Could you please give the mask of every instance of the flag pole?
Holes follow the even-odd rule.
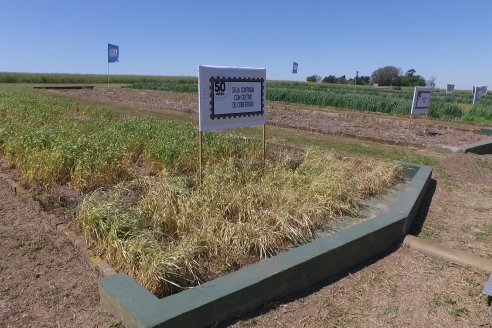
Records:
[[[107,66],[108,64],[107,71],[108,87],[108,92],[109,90],[109,85],[110,81],[109,72],[109,41],[108,43],[108,47],[107,54],[108,58],[107,63],[108,61]]]

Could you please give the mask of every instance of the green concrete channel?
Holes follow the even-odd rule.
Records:
[[[444,153],[469,153],[482,154],[480,155],[487,154],[492,154],[492,128],[482,128],[479,133],[481,134],[489,136],[489,137],[475,143],[461,146],[437,145],[435,148],[436,151]]]
[[[481,130],[480,128],[480,133],[484,135],[491,136],[492,136],[492,128],[482,128]]]
[[[408,163],[404,163],[405,171],[409,180],[404,186],[389,210],[378,216],[338,232],[320,237],[305,245],[290,249],[274,257],[262,261],[198,286],[161,299],[158,298],[125,273],[118,273],[101,279],[99,285],[100,296],[102,304],[127,327],[203,327],[212,326],[248,313],[274,300],[297,293],[326,280],[381,254],[396,245],[400,244],[410,228],[430,182],[432,172],[431,168]]]

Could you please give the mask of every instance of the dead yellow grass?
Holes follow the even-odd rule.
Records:
[[[288,247],[302,244],[312,239],[316,230],[324,225],[331,218],[346,214],[354,214],[362,199],[382,192],[400,179],[400,167],[394,163],[364,158],[342,158],[332,154],[309,150],[301,161],[294,160],[288,156],[283,156],[275,163],[269,163],[266,167],[261,163],[228,158],[206,165],[203,184],[198,188],[193,178],[164,172],[158,177],[148,177],[120,184],[108,191],[99,190],[87,196],[80,208],[79,219],[87,241],[104,253],[115,266],[135,277],[148,288],[159,295],[164,295],[179,289],[198,284],[205,280],[235,269],[244,264],[274,255]]]

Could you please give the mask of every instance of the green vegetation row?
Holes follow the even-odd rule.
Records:
[[[143,117],[127,120],[119,119],[118,111],[107,106],[86,104],[69,99],[38,94],[31,91],[10,91],[0,90],[0,150],[11,163],[15,164],[30,181],[42,183],[67,183],[83,189],[89,189],[112,184],[131,178],[135,171],[159,172],[163,169],[191,172],[196,170],[197,136],[196,127],[189,123],[171,121],[161,122],[149,117]],[[210,158],[233,155],[241,158],[250,147],[247,142],[232,138],[217,138],[217,133],[207,133],[207,154]]]
[[[268,81],[268,88],[284,88],[300,90],[307,90],[333,92],[347,94],[363,94],[383,96],[395,96],[397,97],[411,100],[413,97],[414,87],[405,87],[399,90],[388,88],[375,88],[371,86],[362,86],[346,85],[322,83],[288,82],[282,81]],[[458,90],[451,94],[446,94],[445,90],[435,89],[432,95],[432,99],[438,99],[443,102],[465,104],[472,104],[472,91]],[[492,98],[485,97],[480,101],[484,104],[492,104]]]
[[[413,88],[404,88],[401,90],[395,90],[384,88],[375,88],[371,86],[360,86],[320,83],[293,82],[287,81],[267,81],[268,89],[288,89],[302,91],[321,91],[331,93],[336,93],[340,95],[344,95],[348,97],[354,95],[364,95],[384,97],[395,97],[411,101],[413,97]],[[186,92],[192,93],[197,92],[198,85],[196,80],[186,82],[174,83],[171,81],[157,83],[152,81],[131,83],[131,87],[138,89],[149,89],[165,91]],[[456,91],[452,94],[448,94],[443,90],[435,89],[433,92],[433,100],[437,99],[440,103],[461,104],[472,104],[472,93],[467,91],[460,90]],[[482,105],[488,105],[492,106],[492,97],[486,97],[481,100]]]
[[[374,112],[379,112],[403,115],[409,114],[412,96],[411,95],[387,94],[381,94],[364,92],[360,93],[356,91],[358,87],[339,87],[332,90],[328,87],[319,87],[319,84],[303,83],[299,83],[305,88],[295,88],[294,85],[300,82],[292,82],[290,86],[286,88],[282,87],[285,83],[268,82],[267,91],[267,100],[320,106],[323,107],[334,107],[351,109]],[[430,117],[456,119],[480,122],[492,122],[492,105],[488,102],[484,100],[481,104],[472,107],[470,111],[464,112],[460,105],[455,102],[448,101],[445,96],[441,97],[437,96],[432,98],[429,113]],[[178,92],[197,93],[198,87],[196,82],[189,83],[155,82],[137,82],[129,86],[136,89],[143,89]],[[314,85],[314,89],[309,89],[310,85]],[[362,91],[369,87],[361,87]],[[341,92],[337,90],[345,90]]]
[[[108,76],[103,74],[77,74],[55,73],[27,73],[5,72],[0,72],[0,83],[24,83],[47,84],[103,84],[108,82]],[[140,75],[110,75],[110,82],[115,83],[151,82],[160,82],[185,83],[196,82],[196,78],[192,77],[151,76]]]

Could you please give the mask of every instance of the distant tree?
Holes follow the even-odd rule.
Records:
[[[310,75],[312,76],[308,76],[306,79],[307,82],[320,82],[322,80],[321,76],[317,75]]]
[[[427,85],[425,79],[421,76],[416,74],[416,70],[412,68],[405,72],[404,76],[400,76],[400,80],[401,86],[411,86],[409,87],[418,86],[423,86]]]
[[[358,79],[357,83],[360,84],[366,84],[366,85],[370,83],[370,77],[368,76],[360,76]]]
[[[360,76],[356,78],[358,79],[355,84],[355,77],[354,79],[349,79],[349,83],[353,83],[354,84],[361,85],[365,85],[369,84],[370,80],[370,77],[368,76]]]
[[[427,81],[426,80],[427,86],[435,87],[435,80],[438,78],[435,76],[431,75]]]
[[[330,76],[325,76],[322,81],[324,83],[336,83],[336,77],[333,75],[328,75]]]
[[[384,66],[386,67],[379,68],[372,73],[370,79],[371,83],[376,83],[381,86],[399,85],[399,76],[401,71],[402,70],[393,66]]]
[[[424,86],[426,85],[426,81],[425,80],[422,76],[418,75],[413,75],[415,76],[402,76],[400,79],[401,86],[410,86],[408,87],[417,86]]]
[[[416,71],[416,70],[412,68],[412,69],[407,70],[405,74],[405,76],[406,76],[410,77],[415,75]]]

